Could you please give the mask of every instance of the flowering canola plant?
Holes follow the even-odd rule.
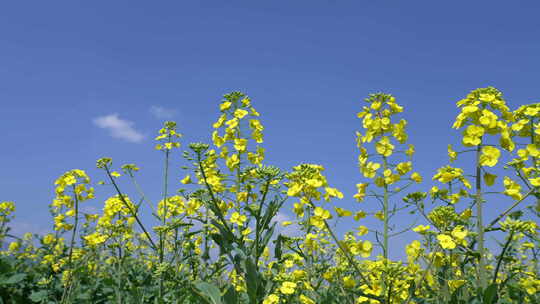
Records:
[[[359,175],[355,193],[349,198],[325,176],[325,168],[320,164],[301,163],[288,170],[267,164],[262,120],[249,97],[241,92],[228,93],[217,107],[219,113],[208,143],[191,143],[180,153],[182,135],[176,123],[169,121],[158,131],[155,148],[163,157],[163,196],[155,202],[146,197],[136,178],[142,171],[135,163],[116,167],[111,158],[101,158],[96,163],[106,180],[94,184],[84,170],[68,170],[55,181],[54,198],[50,205],[52,233],[19,237],[10,233],[10,224],[14,219],[16,204],[10,201],[0,202],[0,303],[154,303],[265,304],[366,303],[370,304],[413,303],[540,303],[538,220],[540,209],[540,103],[523,105],[512,112],[499,90],[489,87],[474,90],[457,102],[458,114],[452,127],[461,131],[462,148],[447,145],[449,164],[442,164],[429,181],[413,170],[414,145],[408,142],[404,109],[391,94],[382,93],[370,94],[358,114],[362,130],[356,133]],[[82,207],[87,201],[96,200],[97,193],[105,195],[100,213],[87,212]],[[403,213],[414,219],[409,226],[399,227],[393,218]],[[484,210],[502,202],[502,212],[492,218],[487,217]],[[171,159],[180,155],[186,161],[180,172],[171,166]],[[401,248],[393,240],[402,235],[415,235]],[[336,226],[352,223],[344,233]],[[376,224],[368,224],[368,217],[376,218]],[[125,190],[129,182],[135,191]],[[392,259],[402,253],[403,259]]]

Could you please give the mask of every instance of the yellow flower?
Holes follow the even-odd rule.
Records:
[[[384,219],[384,213],[381,211],[380,211],[376,213],[375,212],[374,217],[375,217],[380,220],[383,221]]]
[[[445,234],[439,234],[437,237],[438,240],[440,244],[443,249],[454,249],[456,246],[456,244],[451,237]]]
[[[256,119],[252,119],[248,121],[250,122],[249,123],[250,127],[251,128],[258,131],[263,131],[264,129],[264,128],[260,122],[260,121]]]
[[[362,168],[362,172],[365,178],[372,178],[375,176],[376,172],[380,167],[380,164],[378,163],[372,162],[368,162],[367,165],[363,166]]]
[[[329,187],[325,187],[325,192],[326,192],[324,196],[325,200],[328,201],[330,200],[330,197],[337,197],[338,199],[342,199],[343,197],[343,195],[338,189]]]
[[[487,166],[492,167],[496,165],[500,156],[500,152],[497,148],[490,146],[484,146],[482,149],[482,153],[480,157],[480,164],[483,166]]]
[[[230,221],[231,223],[236,224],[240,226],[247,220],[247,217],[244,215],[239,214],[241,213],[235,212],[231,215]]]
[[[215,146],[220,147],[225,143],[225,139],[224,138],[219,136],[217,130],[214,130],[212,134],[212,140]]]
[[[471,125],[467,127],[467,128],[464,132],[462,141],[463,145],[468,146],[474,146],[479,145],[481,142],[480,136],[481,138],[484,134],[484,128],[479,126],[473,125]]]
[[[270,295],[266,297],[263,301],[263,304],[275,304],[279,303],[279,299],[280,299],[278,295],[274,294],[270,294]]]
[[[380,141],[376,144],[376,149],[377,153],[386,157],[390,156],[393,153],[394,145],[391,144],[389,138],[385,136],[386,137],[382,137]]]
[[[234,154],[232,155],[226,159],[226,166],[232,171],[239,165],[240,161],[238,157],[238,154]]]
[[[234,113],[234,117],[238,119],[242,119],[244,117],[248,114],[248,111],[241,109],[236,109]]]
[[[287,195],[293,197],[293,196],[297,196],[302,190],[302,185],[296,183],[289,187],[289,188],[287,192]]]
[[[484,180],[487,186],[492,186],[495,182],[496,177],[497,179],[497,175],[494,175],[486,172],[483,177],[484,177]]]
[[[412,170],[412,164],[409,160],[408,162],[403,162],[399,163],[396,167],[396,171],[401,175],[403,175],[407,173]]]
[[[181,181],[182,184],[188,184],[192,182],[191,179],[190,175],[188,175],[184,177]]]
[[[461,213],[460,218],[464,220],[468,220],[472,215],[472,211],[469,207],[468,209],[466,209]]]
[[[349,275],[350,276],[347,276],[343,277],[343,283],[345,288],[354,288],[356,286],[356,282],[353,277]]]
[[[357,233],[358,236],[362,236],[368,233],[369,231],[367,227],[362,225],[357,228],[358,232]]]
[[[16,241],[9,243],[8,249],[10,252],[14,252],[18,250],[20,247],[20,243]]]
[[[297,284],[293,282],[292,282],[287,281],[283,282],[280,288],[281,293],[288,295],[292,294],[294,293],[297,286]]]
[[[356,213],[354,217],[355,220],[357,221],[361,219],[366,217],[367,213],[366,215],[366,212],[362,211],[360,211]]]
[[[410,244],[406,246],[406,253],[409,257],[414,258],[418,257],[419,254],[421,250],[421,243],[417,240],[415,240],[410,243]]]
[[[520,193],[521,189],[521,186],[514,181],[508,177],[505,176],[504,179],[503,183],[506,190],[502,193],[511,197],[515,200],[519,200],[522,198],[522,194]]]
[[[217,122],[213,124],[213,128],[217,128],[216,129],[221,127],[225,121],[226,119],[226,114],[222,114],[219,118]]]
[[[335,210],[339,217],[344,217],[351,216],[352,214],[352,212],[348,210],[342,208],[336,207],[334,207]]]
[[[304,304],[316,304],[316,302],[310,298],[304,295],[300,295],[300,299],[299,297],[301,303]]]
[[[535,177],[537,178],[530,178],[529,180],[531,184],[535,187],[539,187],[540,185],[540,177]]]
[[[236,150],[240,152],[244,152],[246,150],[247,144],[247,139],[239,138],[238,138],[234,140],[234,146]]]
[[[423,179],[422,180],[422,176],[417,172],[415,172],[411,174],[410,178],[417,183],[421,183]]]
[[[456,160],[457,156],[457,152],[452,149],[452,145],[450,144],[448,144],[448,149],[447,147],[448,153],[448,155],[450,159],[450,162],[452,162]]]
[[[256,108],[251,107],[250,110],[252,116],[260,116],[260,114],[254,109]]]
[[[93,233],[83,237],[87,242],[88,245],[91,246],[96,246],[103,243],[107,240],[107,236],[105,235],[103,235],[98,232],[95,232]]]
[[[467,236],[468,232],[463,226],[459,225],[460,226],[456,226],[451,233],[451,234],[456,240],[460,241],[464,239]]]
[[[466,281],[464,280],[449,280],[448,283],[448,285],[452,291],[456,290],[457,289],[466,283]]]
[[[231,102],[227,101],[223,102],[220,106],[220,110],[223,111],[224,111],[230,108],[232,104]]]
[[[234,118],[229,120],[224,123],[228,126],[228,129],[233,129],[237,127],[238,126],[238,122],[239,122],[237,118],[236,117]]]
[[[307,180],[306,183],[307,184],[312,187],[317,188],[322,186],[323,185],[323,181],[319,179],[312,178]]]
[[[418,225],[417,227],[413,228],[413,231],[418,233],[423,234],[427,232],[428,230],[429,232],[430,226],[428,225]]]
[[[316,207],[314,211],[314,215],[323,219],[330,219],[331,217],[331,215],[329,211],[324,209],[320,207]]]
[[[364,198],[366,194],[366,187],[369,185],[366,183],[360,183],[356,185],[358,191],[353,197],[359,202],[363,201]]]
[[[373,246],[371,242],[366,240],[367,241],[360,241],[355,244],[355,246],[351,246],[351,251],[354,255],[359,253],[362,257],[366,258],[370,256],[373,248]]]

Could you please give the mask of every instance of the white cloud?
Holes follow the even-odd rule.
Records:
[[[143,140],[144,136],[133,128],[134,123],[130,121],[124,120],[118,117],[118,114],[112,114],[104,116],[98,117],[93,120],[93,123],[97,126],[101,128],[109,130],[111,137],[117,138],[125,140],[129,142],[138,143]]]
[[[292,221],[292,218],[288,215],[282,212],[278,212],[272,219],[271,222],[277,222],[276,227],[276,237],[278,233],[291,237],[298,236],[300,232],[300,227],[296,224],[292,224],[287,226],[283,226],[282,223],[286,221]]]
[[[151,106],[149,112],[154,116],[159,119],[169,119],[176,115],[176,111],[173,111],[175,110],[165,108],[161,106]]]

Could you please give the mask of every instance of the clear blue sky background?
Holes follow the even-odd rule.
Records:
[[[540,101],[539,77],[540,65],[540,5],[538,1],[296,1],[5,1],[0,4],[0,161],[0,199],[17,202],[16,232],[50,230],[48,206],[53,197],[53,181],[66,170],[77,168],[88,170],[94,181],[102,179],[101,173],[94,169],[97,157],[112,156],[116,164],[135,163],[141,167],[141,183],[150,197],[159,199],[162,158],[153,148],[153,137],[167,114],[178,122],[185,141],[210,141],[211,124],[218,118],[218,104],[225,93],[238,89],[250,95],[264,125],[267,162],[285,169],[302,162],[320,163],[326,167],[329,181],[347,195],[341,206],[352,206],[356,183],[364,181],[356,166],[355,130],[361,130],[357,115],[367,94],[382,91],[392,93],[405,108],[411,142],[417,146],[415,168],[426,177],[425,189],[431,186],[430,179],[436,168],[447,164],[446,144],[458,142],[459,133],[450,128],[457,112],[455,103],[472,89],[492,85],[502,90],[512,110],[521,104]],[[95,118],[109,116],[109,123],[132,122],[133,133],[124,133],[124,139],[110,136],[110,130],[98,127]],[[163,109],[161,118],[152,113],[151,107]],[[172,181],[176,183],[182,174],[174,170]],[[100,195],[111,194],[109,190],[97,187]],[[400,217],[403,224],[409,222],[409,217]]]

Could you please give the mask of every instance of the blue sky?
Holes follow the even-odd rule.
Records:
[[[459,133],[450,128],[457,112],[455,103],[472,89],[492,85],[502,90],[512,110],[521,104],[540,101],[538,73],[540,69],[540,20],[537,16],[540,6],[536,1],[299,1],[70,1],[2,2],[0,6],[0,135],[1,199],[17,202],[16,232],[50,230],[48,206],[53,197],[53,181],[66,170],[77,168],[87,170],[95,182],[103,177],[94,167],[96,158],[112,156],[116,164],[135,163],[141,167],[141,183],[150,197],[159,198],[162,162],[161,155],[153,150],[153,138],[166,116],[177,121],[185,143],[210,140],[211,125],[218,116],[218,104],[223,94],[236,90],[243,91],[251,97],[264,125],[267,163],[286,169],[303,162],[324,164],[330,182],[348,195],[341,205],[351,204],[356,183],[364,181],[356,166],[355,131],[361,128],[357,115],[367,94],[382,91],[394,94],[405,110],[404,117],[409,120],[410,142],[416,145],[415,168],[426,177],[425,188],[432,185],[429,180],[436,168],[447,164],[446,144],[458,142]],[[111,130],[100,126],[115,126],[116,137],[111,136]],[[173,182],[184,174],[176,171]],[[110,191],[98,187],[103,195]]]

